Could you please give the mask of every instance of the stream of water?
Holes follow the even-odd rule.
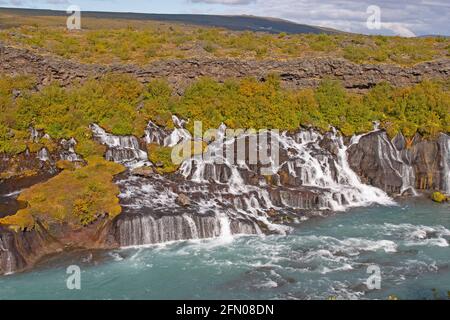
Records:
[[[0,299],[326,299],[330,298],[353,299],[385,299],[392,294],[402,299],[425,299],[446,298],[450,289],[450,225],[449,204],[438,205],[420,198],[389,207],[376,205],[368,208],[358,208],[326,218],[313,218],[295,226],[293,232],[287,235],[222,237],[217,239],[173,242],[166,244],[110,251],[81,251],[56,256],[30,272],[20,273],[0,278]],[[75,263],[81,267],[81,290],[68,290],[66,284],[66,267]],[[366,268],[371,265],[378,265],[381,271],[381,289],[369,290],[365,283],[369,275]]]

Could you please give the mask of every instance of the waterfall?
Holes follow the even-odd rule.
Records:
[[[183,218],[186,222],[189,227],[191,234],[191,239],[198,239],[199,237],[197,227],[194,221],[191,216],[187,215],[182,215]]]
[[[233,237],[231,230],[230,221],[227,216],[226,214],[221,213],[218,218],[219,219],[220,229],[220,237],[225,241],[230,241],[234,238]]]
[[[16,263],[15,258],[9,247],[9,241],[7,233],[5,236],[1,235],[0,238],[0,275],[1,273],[5,274],[9,274],[13,273],[16,268]]]
[[[91,129],[95,138],[101,143],[108,147],[105,157],[108,161],[112,161],[123,164],[129,167],[139,167],[148,164],[148,160],[147,153],[140,148],[138,139],[133,136],[116,136],[108,133],[96,124],[92,124]]]
[[[60,145],[62,149],[62,150],[59,155],[61,160],[66,160],[72,162],[81,162],[83,161],[82,157],[75,152],[75,148],[77,144],[77,142],[74,138],[68,139],[70,140],[63,139],[60,141]]]
[[[439,143],[441,151],[441,157],[442,165],[441,163],[442,171],[442,189],[445,193],[450,195],[450,138],[449,136],[445,134],[441,134],[439,138]]]
[[[42,148],[38,151],[37,156],[37,157],[40,161],[45,162],[49,162],[50,160],[50,155],[47,149],[46,148]]]
[[[390,205],[395,204],[385,192],[375,187],[364,184],[350,167],[347,156],[347,149],[341,136],[335,131],[323,135],[314,130],[298,130],[296,134],[272,132],[248,132],[227,136],[227,127],[222,124],[204,154],[197,154],[183,161],[176,176],[164,176],[156,175],[147,177],[129,176],[117,182],[121,190],[120,198],[124,212],[116,222],[116,237],[121,246],[143,245],[177,240],[196,239],[219,237],[227,241],[237,234],[286,233],[290,228],[275,221],[289,215],[302,215],[309,211],[320,210],[344,211],[349,208],[375,204]],[[145,142],[170,146],[183,141],[193,141],[192,137],[178,118],[174,118],[175,129],[169,132],[150,122],[146,128]],[[264,146],[269,148],[266,160],[251,161],[251,151],[261,151]],[[112,148],[124,145],[116,137],[108,138],[103,137],[103,141]],[[178,194],[183,194],[191,200],[187,208],[177,204]],[[239,145],[244,145],[247,150],[244,154],[237,152]],[[263,135],[267,135],[269,145],[261,145]],[[230,155],[226,151],[234,150]]]
[[[172,116],[172,120],[175,127],[175,129],[170,132],[166,130],[161,128],[155,124],[151,120],[148,124],[145,130],[145,136],[144,138],[147,144],[154,143],[161,145],[161,146],[172,147],[176,145],[183,140],[188,141],[192,138],[189,132],[184,128],[185,124],[185,121],[181,120],[176,116]]]
[[[415,175],[413,167],[411,166],[411,162],[408,156],[409,155],[408,151],[404,150],[403,152],[398,150],[394,145],[388,138],[386,133],[383,132],[378,135],[378,156],[380,160],[382,166],[386,174],[388,174],[386,170],[388,168],[393,171],[396,175],[402,179],[402,184],[400,192],[400,195],[409,190],[415,195],[418,195],[414,187],[415,179]]]
[[[38,130],[33,127],[30,127],[30,141],[37,143],[38,143],[41,137],[42,137],[42,133]]]
[[[357,191],[343,191],[347,194],[345,196],[348,202],[348,206],[364,206],[370,204],[377,203],[387,205],[392,205],[393,201],[389,198],[385,192],[375,187],[363,184],[355,172],[350,168],[347,157],[347,147],[343,144],[342,137],[338,138],[339,151],[338,156],[339,156],[338,165],[341,169],[337,172],[345,173],[340,178],[340,183],[345,184],[346,183],[350,186],[354,187]],[[354,201],[348,201],[351,197]]]
[[[159,217],[151,215],[140,215],[128,216],[118,220],[116,232],[119,244],[123,247],[127,247],[131,246],[155,244],[173,241],[195,239],[215,238],[221,236],[221,225],[219,220],[214,216],[205,216],[184,214],[177,216],[170,215]]]

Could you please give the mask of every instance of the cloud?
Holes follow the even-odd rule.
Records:
[[[431,34],[437,34],[450,35],[450,4],[448,0],[319,0],[184,0],[164,0],[164,4],[156,5],[160,1],[137,0],[124,1],[84,0],[73,0],[74,4],[82,1],[84,10],[101,9],[99,10],[150,12],[158,11],[158,5],[160,6],[159,12],[219,14],[252,15],[281,18],[290,20],[300,23],[334,28],[350,32],[369,34],[396,34],[404,36]],[[72,1],[66,0],[0,0],[0,4],[19,7],[43,7],[57,9],[62,9]],[[381,29],[368,29],[366,22],[368,17],[367,8],[372,5],[380,7],[381,11]]]
[[[221,4],[214,13],[235,14],[248,14],[280,17],[302,23],[340,29],[344,31],[363,33],[369,34],[376,33],[396,34],[404,36],[412,36],[416,34],[450,34],[448,21],[450,20],[450,4],[441,0],[399,0],[395,1],[389,0],[324,0],[318,1],[302,0],[186,0],[192,2],[212,5]],[[381,30],[371,30],[367,28],[366,21],[369,15],[366,11],[370,5],[375,5],[381,8]]]
[[[414,37],[416,36],[414,32],[413,32],[405,26],[401,24],[393,23],[383,23],[382,22],[381,27],[392,31],[397,35],[404,37]]]

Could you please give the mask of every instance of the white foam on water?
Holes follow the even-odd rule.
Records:
[[[233,241],[233,236],[231,231],[230,222],[229,218],[225,214],[221,213],[218,217],[220,225],[220,238],[221,242],[225,243],[229,243]]]

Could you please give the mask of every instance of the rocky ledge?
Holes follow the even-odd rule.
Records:
[[[396,86],[407,86],[416,84],[428,78],[448,78],[450,74],[450,59],[444,59],[421,63],[411,67],[403,67],[392,65],[355,64],[344,59],[321,58],[307,59],[295,59],[283,61],[267,60],[200,59],[157,61],[145,66],[125,65],[104,65],[84,64],[52,56],[42,56],[29,50],[10,47],[0,43],[0,74],[30,74],[36,76],[39,85],[45,85],[53,81],[59,81],[64,87],[75,81],[93,77],[97,78],[108,72],[131,74],[144,83],[156,78],[166,78],[180,94],[183,89],[199,77],[206,76],[222,81],[231,78],[254,77],[262,81],[270,74],[274,73],[280,75],[282,83],[285,87],[294,88],[316,87],[324,77],[332,77],[341,80],[344,86],[350,90],[366,90],[381,82],[388,82]]]

